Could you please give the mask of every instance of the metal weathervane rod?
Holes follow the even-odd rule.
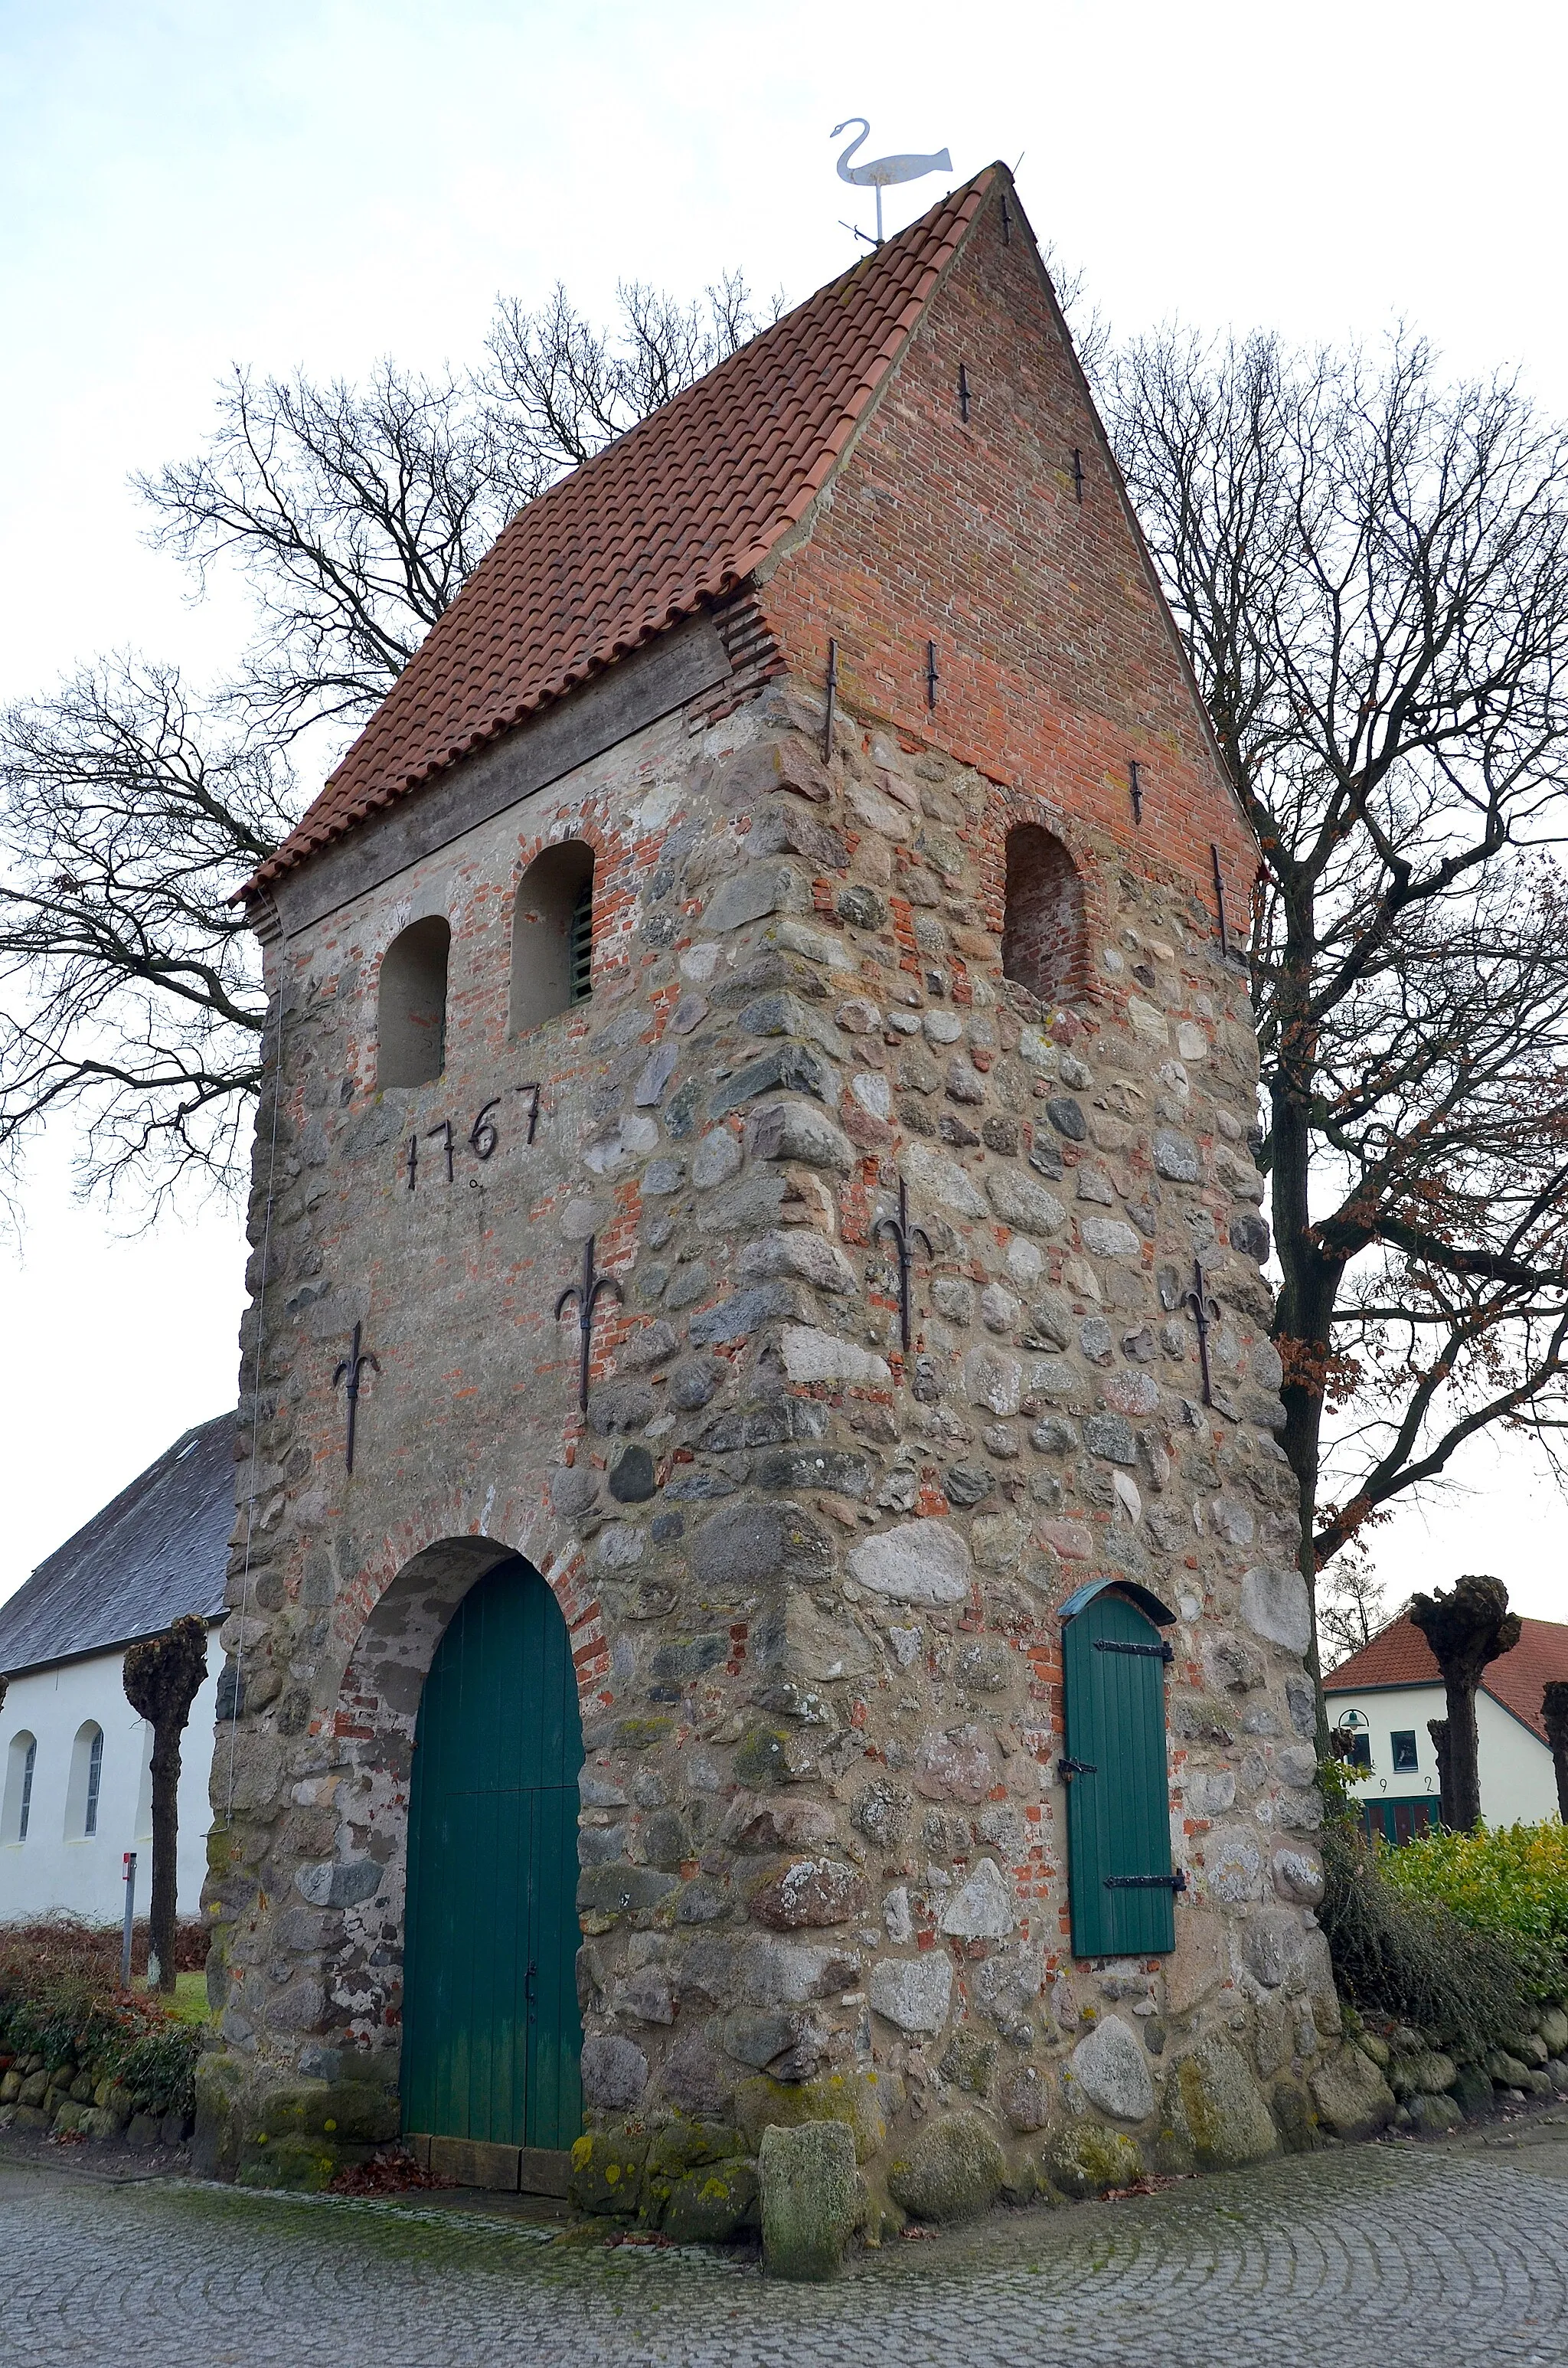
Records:
[[[848,118],[835,127],[830,136],[835,139],[854,125],[859,125],[858,136],[838,156],[835,167],[840,177],[848,184],[874,188],[876,204],[876,246],[883,244],[882,188],[909,182],[937,172],[952,172],[950,154],[946,148],[932,154],[896,154],[853,166],[849,161],[870,136],[868,119]],[[856,231],[855,235],[864,237],[865,233]]]

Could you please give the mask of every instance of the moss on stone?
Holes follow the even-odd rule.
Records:
[[[858,2159],[866,2160],[879,2153],[886,2143],[888,2120],[903,2100],[903,2086],[896,2077],[867,2070],[828,2074],[802,2083],[782,2083],[764,2075],[741,2083],[735,2093],[736,2116],[747,2146],[756,2147],[768,2126],[790,2128],[816,2123],[842,2122],[851,2128]]]
[[[746,1733],[736,1748],[733,1760],[734,1776],[742,1785],[756,1790],[783,1782],[787,1772],[788,1735],[778,1729],[755,1725]]]
[[[746,2157],[734,2157],[709,2165],[676,2181],[670,2194],[663,2223],[664,2234],[675,2243],[729,2242],[747,2228],[758,2225],[760,2214],[760,2186],[757,2167]]]
[[[792,2128],[772,2125],[763,2132],[759,2161],[761,2209],[765,2269],[770,2276],[801,2281],[824,2281],[838,2274],[860,2203],[853,2134],[846,2124],[832,2121]]]
[[[576,2140],[572,2148],[568,2192],[570,2200],[578,2211],[617,2216],[633,2216],[639,2209],[643,2168],[648,2149],[648,2137],[621,2132],[586,2134]]]
[[[989,2208],[1002,2190],[1006,2174],[1006,2164],[994,2133],[975,2113],[959,2112],[938,2116],[924,2124],[906,2151],[889,2164],[888,2185],[894,2201],[916,2220],[941,2224],[972,2218]]]
[[[1057,2132],[1045,2152],[1044,2166],[1054,2181],[1066,2194],[1080,2200],[1130,2185],[1143,2176],[1143,2161],[1136,2142],[1119,2132],[1089,2122],[1074,2123]]]
[[[297,2133],[278,2135],[264,2130],[245,2145],[237,2175],[237,2184],[249,2187],[290,2189],[313,2192],[324,2191],[340,2167],[339,2151],[329,2142]]]

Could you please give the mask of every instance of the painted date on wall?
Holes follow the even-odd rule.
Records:
[[[433,1159],[438,1175],[449,1185],[454,1179],[458,1138],[452,1121],[444,1120],[421,1135],[409,1136],[403,1160],[408,1191],[416,1190],[421,1168],[421,1141],[436,1147],[424,1153],[424,1163],[427,1170]],[[486,1102],[476,1114],[467,1134],[467,1149],[481,1162],[488,1161],[501,1146],[501,1131],[495,1114],[503,1110],[505,1097],[496,1097]],[[536,1081],[512,1087],[512,1092],[526,1097],[528,1111],[525,1144],[534,1143],[540,1111],[540,1085]]]

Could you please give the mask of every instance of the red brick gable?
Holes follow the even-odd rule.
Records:
[[[909,746],[927,740],[1018,793],[1106,833],[1142,864],[1161,863],[1212,907],[1212,845],[1220,847],[1233,923],[1244,923],[1257,855],[1210,735],[1206,715],[1027,223],[1005,175],[997,173],[910,338],[821,495],[760,572],[759,605],[790,668],[820,681],[830,635],[836,642],[840,696],[858,715],[884,718]],[[1129,767],[1140,765],[1142,821],[1134,818]],[[935,707],[927,700],[927,644],[935,645]],[[1079,500],[1074,454],[1084,471]]]
[[[748,576],[812,503],[1001,168],[992,167],[519,512],[438,621],[296,828],[251,884],[276,877]]]

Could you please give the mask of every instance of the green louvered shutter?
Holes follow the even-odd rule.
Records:
[[[1165,1663],[1159,1629],[1124,1595],[1109,1590],[1096,1594],[1062,1626],[1066,1756],[1081,1767],[1067,1781],[1069,1874],[1074,1953],[1083,1957],[1153,1955],[1175,1947],[1165,1701]]]
[[[582,2131],[581,2029],[575,1989],[578,1776],[585,1754],[566,1624],[545,1582],[528,1564],[511,1560],[483,1577],[461,1601],[437,1648],[421,1696],[410,1804],[402,2093],[405,2130],[554,2150],[569,2147]]]

